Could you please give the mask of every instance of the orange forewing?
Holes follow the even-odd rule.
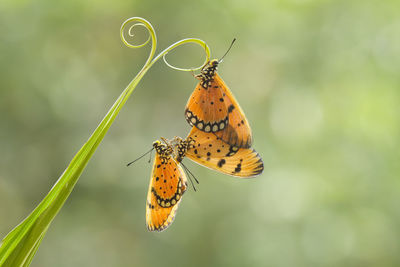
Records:
[[[178,163],[170,156],[166,159],[161,159],[160,155],[156,153],[147,197],[146,210],[146,224],[149,231],[161,231],[167,228],[173,221],[179,204],[187,186],[186,177]]]
[[[201,82],[199,82],[192,94],[189,98],[186,107],[185,111],[185,115],[186,119],[191,126],[194,126],[203,131],[208,132],[215,132],[220,130],[224,128],[228,123],[228,111],[224,102],[223,92],[219,87],[215,86],[210,86],[206,88],[203,87]]]
[[[186,153],[187,157],[199,164],[209,168],[226,174],[238,177],[252,177],[261,174],[263,170],[263,162],[260,156],[254,149],[246,148],[239,148],[235,146],[227,144],[214,134],[212,133],[206,133],[197,129],[198,128],[193,127],[187,138],[188,142],[191,144]]]

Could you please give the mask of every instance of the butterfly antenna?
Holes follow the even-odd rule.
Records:
[[[220,63],[224,60],[223,59],[228,53],[232,47],[236,40],[236,38],[234,38],[231,43],[229,47],[223,56],[219,59],[218,63]]]
[[[133,161],[128,163],[127,166],[129,166],[142,158],[149,153],[151,153],[152,152],[154,148],[151,149],[141,156]]]
[[[153,149],[150,150],[150,155],[148,163],[151,163],[152,155],[152,153]]]
[[[181,161],[182,167],[183,165],[184,170],[189,178],[190,181],[195,192],[197,191],[195,186],[192,180],[191,175],[194,178],[197,183],[198,184],[199,184],[198,180],[195,177],[183,163]]]

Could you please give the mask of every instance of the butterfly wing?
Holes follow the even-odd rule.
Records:
[[[248,122],[246,117],[240,106],[231,92],[227,86],[218,74],[219,73],[215,73],[214,79],[211,86],[221,88],[223,94],[224,100],[228,114],[228,124],[222,131],[216,132],[216,135],[224,141],[229,144],[239,147],[249,148],[252,143],[252,136],[251,129]]]
[[[203,131],[208,132],[216,132],[221,130],[225,128],[228,123],[228,111],[225,104],[222,90],[218,87],[205,85],[200,81],[196,87],[192,94],[189,98],[185,110],[185,117],[188,123],[192,126],[194,126]]]
[[[252,177],[261,174],[263,170],[263,162],[260,156],[254,149],[248,148],[240,148],[227,144],[219,138],[214,133],[206,133],[197,129],[194,126],[186,139],[189,140],[190,145],[186,152],[187,157],[199,164],[209,168],[232,176],[241,177]]]
[[[173,222],[178,206],[187,187],[187,182],[185,174],[179,165],[170,156],[166,159],[162,159],[159,154],[156,153],[151,176],[146,205],[146,224],[149,231],[161,231],[165,229]]]

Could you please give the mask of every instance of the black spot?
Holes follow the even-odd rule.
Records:
[[[171,187],[170,185],[170,189],[173,189],[172,185]]]
[[[241,126],[240,122],[239,124],[238,122],[238,127]]]
[[[176,171],[176,168],[174,168],[174,171]]]
[[[241,123],[244,124],[244,122],[245,121],[241,120]]]
[[[163,194],[166,194],[166,191],[163,191]]]
[[[241,171],[241,163],[237,164],[237,167],[235,169],[235,173],[237,173]]]
[[[214,88],[218,88],[218,86],[214,86]]]
[[[151,209],[154,209],[156,207],[153,205],[151,205]]]
[[[160,168],[162,166],[159,164],[158,163],[157,168]]]
[[[156,181],[159,181],[159,177],[156,177]]]
[[[218,163],[218,167],[221,167],[226,163],[225,159],[221,159]]]
[[[151,208],[151,204],[149,202],[148,207]]]
[[[228,108],[228,113],[231,113],[234,109],[235,107],[231,104]]]
[[[207,152],[207,153],[208,158],[211,154],[210,152]]]
[[[217,149],[218,154],[220,151],[221,153],[220,149]]]
[[[224,99],[222,98],[219,99],[220,102],[224,102]]]
[[[164,179],[164,183],[168,182],[166,181],[168,180]]]
[[[163,187],[159,187],[160,191],[162,188]]]
[[[212,147],[212,144],[209,144],[209,147]]]
[[[207,157],[207,161],[211,160],[210,159],[210,157]]]
[[[220,112],[222,112],[222,109],[219,109]]]
[[[195,149],[194,152],[196,155],[198,153],[197,149]]]
[[[167,167],[163,167],[164,171],[166,168]]]
[[[213,105],[214,103],[215,102],[211,101],[210,104]]]

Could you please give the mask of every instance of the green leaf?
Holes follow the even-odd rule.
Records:
[[[118,98],[108,112],[91,136],[74,157],[64,172],[50,191],[46,196],[27,218],[26,218],[5,237],[0,245],[0,266],[29,266],[39,246],[51,223],[69,196],[83,171],[118,114],[125,103],[144,75],[155,62],[173,49],[181,45],[188,43],[195,43],[202,46],[205,50],[207,56],[206,61],[209,60],[210,54],[208,46],[201,40],[192,38],[179,41],[173,44],[163,51],[153,59],[157,43],[154,29],[151,24],[144,19],[136,16],[125,21],[121,27],[121,36],[122,40],[128,47],[137,48],[146,45],[151,37],[152,43],[151,51],[148,58],[143,68],[131,82]],[[150,35],[149,39],[143,44],[134,46],[128,43],[124,36],[124,29],[130,22],[137,22],[129,30],[131,37],[133,36],[130,32],[134,26],[144,26],[148,31]]]

